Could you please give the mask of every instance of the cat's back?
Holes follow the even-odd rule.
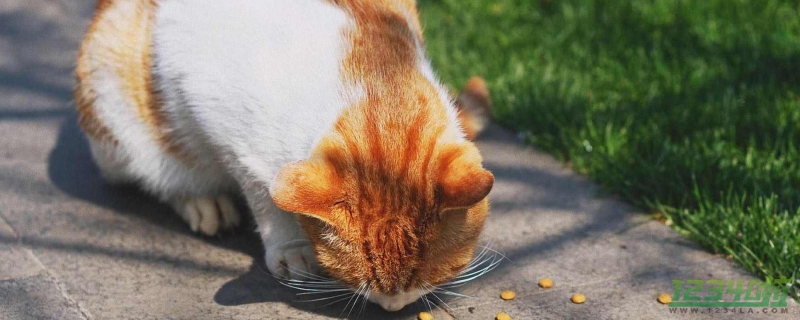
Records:
[[[338,82],[340,63],[346,49],[344,30],[348,23],[348,17],[342,10],[325,0],[225,0],[161,0],[156,14],[154,35],[155,73],[170,80],[177,79],[183,81],[164,81],[165,85],[178,82],[183,85],[182,89],[201,96],[228,88],[233,89],[227,94],[248,95],[268,105],[293,101],[297,105],[316,92]],[[303,93],[292,94],[302,88]],[[214,100],[221,97],[206,97]]]
[[[94,18],[81,46],[76,72],[78,83],[75,96],[82,127],[93,140],[137,150],[130,152],[148,154],[160,160],[165,152],[171,158],[190,162],[212,156],[216,151],[206,152],[209,140],[213,145],[246,146],[244,150],[228,150],[239,153],[276,155],[275,161],[304,156],[314,139],[332,123],[347,103],[341,99],[341,62],[347,51],[346,31],[352,21],[342,9],[324,0],[99,0]]]
[[[306,147],[293,149],[293,158],[303,154],[312,142],[312,137],[319,136],[334,120],[347,104],[341,97],[341,62],[348,48],[346,32],[352,21],[343,10],[328,1],[320,0],[163,0],[159,5],[155,21],[154,42],[155,72],[168,105],[180,108],[182,104],[190,105],[195,112],[192,116],[214,137],[225,139],[239,136],[244,128],[258,128],[244,139],[259,139],[268,148],[287,141]],[[245,150],[246,153],[265,153],[267,150]],[[275,141],[277,136],[284,141]]]

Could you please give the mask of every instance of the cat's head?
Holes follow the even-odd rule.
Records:
[[[470,141],[443,143],[421,139],[408,143],[385,143],[378,147],[348,145],[346,137],[328,137],[309,160],[289,164],[280,171],[270,189],[275,204],[286,211],[300,213],[299,220],[312,243],[320,263],[328,275],[352,288],[369,289],[369,299],[392,311],[399,310],[436,286],[452,280],[471,262],[488,210],[488,195],[494,183],[494,176],[482,166],[480,153]]]

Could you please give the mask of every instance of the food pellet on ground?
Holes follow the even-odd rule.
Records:
[[[498,320],[511,320],[511,317],[507,313],[501,312],[497,314],[495,319]]]
[[[514,299],[516,295],[514,291],[508,290],[504,291],[503,291],[500,296],[503,300],[510,300]]]
[[[659,295],[657,299],[661,304],[668,304],[672,301],[672,297],[669,294],[663,293]]]
[[[549,278],[544,278],[539,281],[539,286],[546,289],[553,287],[553,281]]]
[[[577,293],[573,295],[571,299],[573,303],[577,304],[581,304],[585,302],[586,301],[586,297],[584,295]]]
[[[433,320],[434,318],[432,314],[428,312],[420,312],[417,318],[419,320]]]

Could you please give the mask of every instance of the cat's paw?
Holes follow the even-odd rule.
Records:
[[[321,269],[310,243],[306,239],[304,243],[286,246],[274,246],[266,248],[266,265],[270,272],[275,276],[282,279],[303,280],[312,279],[320,275]]]
[[[241,221],[241,217],[232,200],[228,197],[223,195],[215,198],[197,198],[177,200],[172,203],[175,209],[179,214],[189,225],[192,231],[202,233],[209,236],[215,235],[221,231],[231,229],[239,225]]]

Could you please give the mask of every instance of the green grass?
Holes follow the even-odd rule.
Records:
[[[647,1],[537,0],[421,0],[420,5],[430,55],[441,78],[457,88],[474,74],[486,77],[495,103],[494,118],[500,123],[525,134],[527,141],[569,163],[572,167],[630,201],[667,219],[667,223],[715,252],[722,253],[763,278],[793,277],[800,267],[800,59],[800,4],[796,1],[760,0],[651,0]]]

